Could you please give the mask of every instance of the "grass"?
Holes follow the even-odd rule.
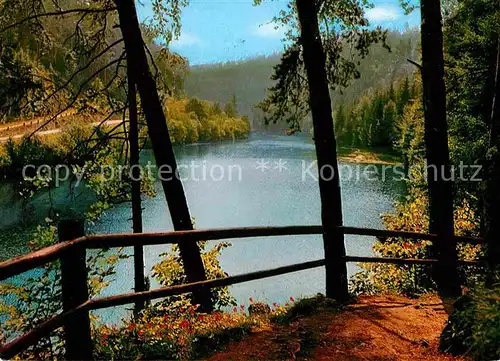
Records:
[[[225,329],[215,334],[198,336],[196,341],[193,346],[193,357],[196,359],[208,357],[214,353],[223,349],[225,345],[232,343],[236,343],[251,332],[251,326],[245,323],[238,326]]]
[[[283,313],[271,316],[271,321],[279,323],[289,323],[301,317],[307,317],[324,312],[329,312],[336,311],[340,312],[344,309],[342,305],[332,299],[327,298],[320,294],[313,297],[301,299],[296,302]]]

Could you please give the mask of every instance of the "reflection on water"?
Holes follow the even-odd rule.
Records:
[[[320,205],[317,181],[307,171],[315,158],[314,146],[307,138],[300,136],[291,137],[259,134],[253,134],[249,140],[230,142],[191,145],[175,148],[191,213],[198,228],[253,226],[320,225]],[[318,259],[323,256],[321,236],[288,236],[280,237],[231,240],[234,245],[224,252],[221,261],[223,267],[230,275]],[[372,166],[379,171],[378,176],[370,170],[372,180],[354,176],[342,180],[342,196],[345,225],[378,228],[383,226],[379,215],[391,210],[394,199],[401,194],[402,183],[392,180],[392,169],[385,169],[385,182],[381,178],[381,166]],[[241,304],[251,297],[265,301],[284,302],[291,296],[310,295],[324,290],[324,269],[316,269],[263,280],[232,286],[231,291]],[[151,199],[143,199],[145,233],[172,229],[169,213],[158,182],[158,195]],[[107,212],[100,222],[91,229],[97,233],[118,233],[131,231],[131,213],[129,205],[122,204]],[[19,203],[8,186],[0,187],[1,198],[0,209],[2,221],[0,227],[4,228],[18,222],[21,213]],[[117,267],[117,280],[106,290],[106,294],[114,294],[131,290],[133,286],[133,268],[130,259],[124,261]],[[373,237],[348,236],[345,244],[350,255],[370,255]],[[84,208],[91,198],[80,190],[80,197],[65,198],[66,189],[59,189],[52,197],[59,207]],[[151,267],[159,260],[158,254],[169,249],[166,245],[145,248],[146,270],[150,274]],[[43,195],[34,200],[37,207],[35,218],[42,218],[47,209],[48,195]],[[123,314],[123,310],[107,310],[104,314],[108,320]],[[9,245],[9,255],[23,253],[23,246],[19,245]],[[146,151],[142,156],[142,162],[153,161],[152,153]],[[355,265],[348,265],[351,275],[355,270]],[[359,166],[352,165],[354,173]]]

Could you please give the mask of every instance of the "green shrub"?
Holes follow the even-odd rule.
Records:
[[[493,287],[489,288],[482,284],[476,287],[463,296],[455,303],[453,311],[450,316],[447,324],[441,336],[440,346],[441,350],[455,355],[468,354],[478,361],[489,360],[496,360],[500,359],[500,283],[496,283]]]
[[[290,297],[291,305],[288,301],[282,308],[273,304],[274,308],[272,309],[274,321],[283,323],[287,323],[292,321],[299,317],[306,317],[325,312],[329,312],[341,310],[343,308],[339,303],[332,299],[326,298],[323,294],[318,294],[314,297],[301,299],[296,302],[292,297]]]
[[[44,143],[40,138],[36,137],[24,138],[18,142],[10,140],[4,145],[0,157],[0,174],[6,177],[11,177],[15,179],[22,179],[22,170],[27,165],[33,165],[38,168],[40,165],[47,164],[60,164],[62,161],[62,156],[60,152]],[[35,174],[28,174],[28,176],[32,176]]]
[[[401,265],[369,263],[360,264],[363,270],[352,277],[350,281],[351,292],[357,294],[396,293],[412,297],[433,291],[437,288],[431,277],[430,268],[425,265]],[[386,228],[390,230],[423,233],[428,232],[428,224],[427,195],[416,187],[410,189],[409,196],[402,202],[397,202],[395,212],[382,216]],[[372,248],[376,256],[391,258],[425,259],[430,257],[432,242],[428,241],[413,241],[408,239],[388,237],[390,238],[379,238]],[[460,206],[455,209],[455,234],[466,236],[477,236],[479,231],[479,221],[473,209],[469,205],[465,199]],[[484,254],[483,248],[478,245],[458,245],[458,259],[467,260],[476,260]],[[461,266],[459,270],[460,276],[466,285],[477,283],[480,279],[477,268]]]
[[[132,360],[143,359],[147,360],[170,359],[180,360],[204,358],[229,343],[237,341],[254,329],[268,329],[271,321],[287,312],[290,303],[286,306],[274,304],[272,308],[266,305],[271,313],[254,315],[245,313],[245,306],[234,307],[232,312],[215,312],[211,314],[199,313],[196,306],[181,307],[161,316],[153,312],[145,311],[137,319],[128,321],[120,328],[101,325],[94,328],[94,353],[95,359],[111,360]],[[251,300],[251,306],[262,303]]]
[[[165,258],[153,267],[153,271],[152,275],[162,286],[167,287],[188,283],[184,270],[178,246],[173,244],[171,251],[160,255]],[[215,279],[227,277],[228,275],[222,268],[219,261],[219,257],[223,250],[232,244],[225,242],[218,243],[212,247],[209,247],[207,242],[199,242],[202,260],[205,268],[207,279]],[[181,307],[187,307],[191,306],[191,294],[184,295],[170,296],[155,305],[153,311],[158,314],[166,314],[177,311]],[[224,307],[237,305],[235,300],[229,292],[228,287],[220,287],[212,290],[213,299],[213,303],[216,309],[220,309]]]

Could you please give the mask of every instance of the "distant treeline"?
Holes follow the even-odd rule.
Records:
[[[0,35],[0,123],[40,117],[49,117],[61,113],[70,113],[96,123],[104,118],[119,118],[126,111],[127,99],[126,83],[127,75],[120,30],[115,28],[105,33],[102,49],[79,49],[72,41],[76,22],[80,31],[101,34],[91,23],[78,21],[79,17],[69,14],[56,20],[52,17],[44,17],[39,20],[44,32],[43,38],[27,26],[14,27]],[[157,42],[152,27],[143,23],[144,41],[155,64],[154,71],[158,90],[168,113],[167,121],[173,143],[178,144],[212,140],[231,139],[246,137],[250,131],[248,119],[239,117],[235,98],[230,96],[221,99],[210,97],[213,103],[196,99],[187,99],[184,89],[184,82],[188,69],[188,60]],[[67,0],[64,4],[78,8],[79,0]],[[66,116],[57,126],[62,127],[73,119]],[[114,13],[106,19],[111,23],[119,22]],[[90,57],[88,51],[97,51],[100,55],[95,58]],[[50,9],[54,4],[49,0],[42,1]],[[223,109],[218,101],[225,103]],[[53,41],[47,42],[46,37]]]
[[[27,163],[36,167],[43,165],[57,165],[66,164],[83,166],[96,148],[104,148],[109,145],[111,149],[122,149],[122,143],[119,138],[115,139],[112,135],[107,138],[103,130],[94,131],[93,126],[79,117],[73,116],[63,124],[63,132],[39,137],[24,138],[19,141],[10,141],[0,144],[0,177],[6,179],[21,177],[23,168]],[[243,139],[247,137],[250,131],[248,118],[239,116],[236,110],[236,104],[234,99],[222,106],[218,103],[213,103],[203,100],[183,98],[177,100],[172,98],[166,101],[166,111],[168,115],[168,126],[171,140],[173,144],[186,144],[201,141]],[[141,131],[142,139],[146,139],[146,147],[150,146],[146,136],[147,128],[143,127]]]
[[[9,141],[5,143],[0,143],[0,177],[15,177],[20,176],[22,167],[27,164],[40,165],[44,164],[51,165],[64,164],[83,165],[97,142],[108,143],[104,138],[103,130],[94,131],[92,125],[82,117],[71,115],[63,125],[63,132],[46,136],[26,138],[16,141]],[[165,105],[168,118],[168,126],[171,140],[173,144],[185,144],[203,141],[240,139],[247,137],[251,131],[247,116],[240,117],[236,109],[236,102],[235,97],[222,107],[219,103],[213,103],[195,98],[183,98],[177,99],[171,98],[166,101]],[[147,128],[143,127],[141,131],[142,139],[146,139]],[[110,136],[111,142],[122,144]],[[145,141],[147,147],[150,141]]]
[[[340,145],[352,147],[394,147],[396,142],[401,136],[401,122],[406,108],[418,94],[416,82],[412,77],[411,81],[408,76],[401,80],[390,84],[389,87],[370,91],[360,97],[359,101],[346,105],[342,102],[335,107],[334,116],[335,130],[336,136]]]
[[[274,54],[236,62],[195,66],[191,67],[184,81],[184,87],[186,95],[214,101],[228,102],[234,95],[238,102],[238,109],[240,113],[249,117],[253,129],[260,129],[264,123],[264,116],[260,110],[254,107],[266,97],[267,89],[273,85],[271,78],[274,66],[278,64],[281,54]],[[361,75],[359,79],[353,80],[349,87],[332,92],[332,101],[334,105],[341,102],[346,106],[358,101],[361,96],[371,89],[384,88],[397,80],[411,75],[415,69],[406,59],[418,59],[418,44],[420,35],[417,29],[407,29],[403,32],[392,31],[388,33],[387,42],[391,48],[390,52],[380,44],[373,45],[365,59],[360,59],[359,68]],[[306,131],[310,129],[309,119],[305,119],[302,128]],[[285,124],[280,124],[281,129],[287,128]]]
[[[224,108],[217,102],[213,103],[195,98],[169,99],[166,103],[166,108],[171,139],[174,144],[179,144],[192,143],[200,141],[236,139],[246,138],[250,131],[250,125],[247,116],[240,117],[237,112],[236,99],[233,97],[230,101],[225,104]]]

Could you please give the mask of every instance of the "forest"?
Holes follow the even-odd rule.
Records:
[[[67,16],[56,22],[41,20],[42,34],[33,34],[29,25],[10,28],[3,32],[0,50],[0,70],[3,75],[0,81],[0,105],[1,122],[8,126],[9,122],[44,117],[48,118],[38,130],[48,129],[56,116],[68,114],[69,123],[79,120],[85,124],[120,118],[122,110],[126,108],[127,93],[124,81],[127,66],[122,64],[124,55],[119,53],[119,31],[108,28],[94,48],[85,49],[78,38],[86,36],[97,36],[98,32],[92,34],[85,18],[78,22],[78,32],[74,33],[75,16]],[[187,60],[178,54],[170,52],[168,48],[155,41],[155,31],[152,24],[142,24],[142,32],[148,48],[148,53],[155,65],[157,84],[163,98],[164,106],[170,108],[172,120],[169,124],[173,143],[180,144],[211,140],[236,139],[248,136],[249,131],[248,120],[239,116],[234,98],[228,97],[222,106],[217,98],[213,104],[202,100],[186,98],[184,83],[189,66]],[[92,53],[98,45],[107,44],[99,53]]]
[[[274,66],[278,64],[281,54],[257,57],[236,62],[232,62],[210,65],[199,65],[190,67],[184,82],[186,94],[208,100],[225,102],[231,100],[234,95],[238,102],[238,109],[240,113],[249,117],[252,124],[252,129],[262,129],[265,124],[265,114],[257,105],[265,99],[267,91],[274,83],[271,77]],[[418,47],[419,33],[417,29],[407,28],[401,31],[388,31],[387,36],[387,43],[391,49],[390,53],[380,44],[374,44],[370,47],[370,51],[360,62],[358,69],[362,77],[356,79],[346,88],[332,92],[332,101],[335,105],[341,102],[347,104],[357,101],[362,94],[370,90],[382,89],[392,83],[414,73],[415,69],[406,59],[416,59],[418,55]],[[304,119],[303,131],[309,133],[312,125],[310,119]],[[278,124],[277,129],[284,129],[283,124]]]
[[[283,52],[234,62],[189,66],[189,60],[170,50],[169,43],[181,36],[182,11],[189,1],[151,0],[151,17],[139,18],[140,2],[132,0],[0,0],[0,115],[3,127],[37,119],[36,125],[2,145],[0,156],[2,214],[19,212],[19,223],[0,228],[0,244],[7,255],[0,258],[0,357],[43,360],[238,359],[250,360],[369,359],[491,360],[500,358],[500,314],[499,301],[500,219],[497,210],[500,199],[500,7],[497,0],[421,0],[396,2],[404,13],[420,12],[420,27],[397,31],[371,25],[366,13],[372,6],[363,0],[289,0],[273,19],[274,26],[283,26]],[[391,208],[379,207],[392,183],[348,184],[341,178],[339,154],[342,148],[390,152],[401,162],[384,167],[404,167],[403,192],[391,194]],[[254,183],[191,183],[180,176],[183,161],[208,160],[231,165],[244,161]],[[284,182],[283,164],[304,162],[309,158],[319,171],[314,185]],[[274,301],[254,282],[246,304],[235,285],[269,278],[268,288],[297,292]],[[269,252],[267,236],[285,238],[315,236],[314,247],[288,239]],[[205,216],[226,211],[223,227],[195,229]],[[141,165],[152,159],[158,169],[168,168],[172,177],[155,179],[144,173]],[[83,208],[63,206],[56,194],[72,203],[78,201],[79,181],[89,196]],[[321,267],[321,272],[308,275],[290,283],[287,274]],[[256,261],[276,252],[271,269],[258,269]],[[270,220],[268,212],[282,197],[289,201]],[[122,314],[110,322],[104,310],[124,306]],[[353,241],[369,246],[362,255],[349,253]],[[321,259],[308,258],[297,264],[298,254],[310,257],[319,247]],[[68,176],[61,185],[57,169],[67,166]],[[316,295],[299,287],[319,285],[322,293]],[[255,131],[267,131],[270,138],[253,138]],[[263,197],[257,208],[247,208],[259,194]],[[128,280],[127,288],[113,289],[117,281]],[[239,272],[227,271],[231,260]],[[310,189],[315,204],[303,195]],[[317,218],[308,218],[313,203]],[[290,156],[297,146],[301,159]],[[103,169],[111,170],[116,177],[107,177]],[[27,165],[39,171],[25,174]],[[255,8],[267,0],[254,0]],[[255,249],[245,247],[257,241]]]

